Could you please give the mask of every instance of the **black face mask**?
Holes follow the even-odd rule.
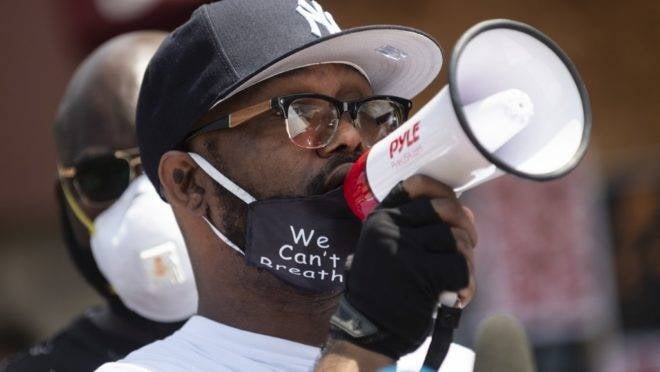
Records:
[[[267,270],[286,283],[299,289],[315,293],[337,293],[343,290],[345,281],[344,272],[346,257],[354,251],[360,232],[361,224],[347,206],[340,188],[322,195],[294,198],[269,199],[257,201],[237,185],[223,175],[198,154],[190,153],[194,161],[214,180],[233,194],[248,204],[246,238],[246,246],[241,249],[207,220],[208,224],[218,237],[232,248],[244,255],[249,265]]]

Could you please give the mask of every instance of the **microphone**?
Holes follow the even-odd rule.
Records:
[[[527,338],[524,330],[520,322],[511,316],[505,315],[494,315],[483,321],[479,328],[475,348],[476,354],[474,372],[534,372],[536,369],[529,342]]]

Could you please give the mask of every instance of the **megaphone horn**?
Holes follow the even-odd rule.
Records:
[[[459,193],[508,172],[523,178],[540,181],[558,178],[575,168],[585,153],[589,140],[591,121],[590,105],[586,89],[576,69],[564,52],[549,38],[531,26],[519,22],[500,19],[479,23],[463,34],[454,48],[449,67],[449,83],[409,120],[376,144],[358,160],[347,176],[343,191],[353,212],[363,220],[398,182],[416,174],[425,174],[450,186]]]

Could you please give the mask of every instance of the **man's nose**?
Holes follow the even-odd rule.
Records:
[[[337,152],[341,152],[354,153],[363,148],[362,139],[359,131],[353,124],[350,116],[346,113],[340,120],[337,131],[328,145],[317,150],[320,157],[328,157]]]

